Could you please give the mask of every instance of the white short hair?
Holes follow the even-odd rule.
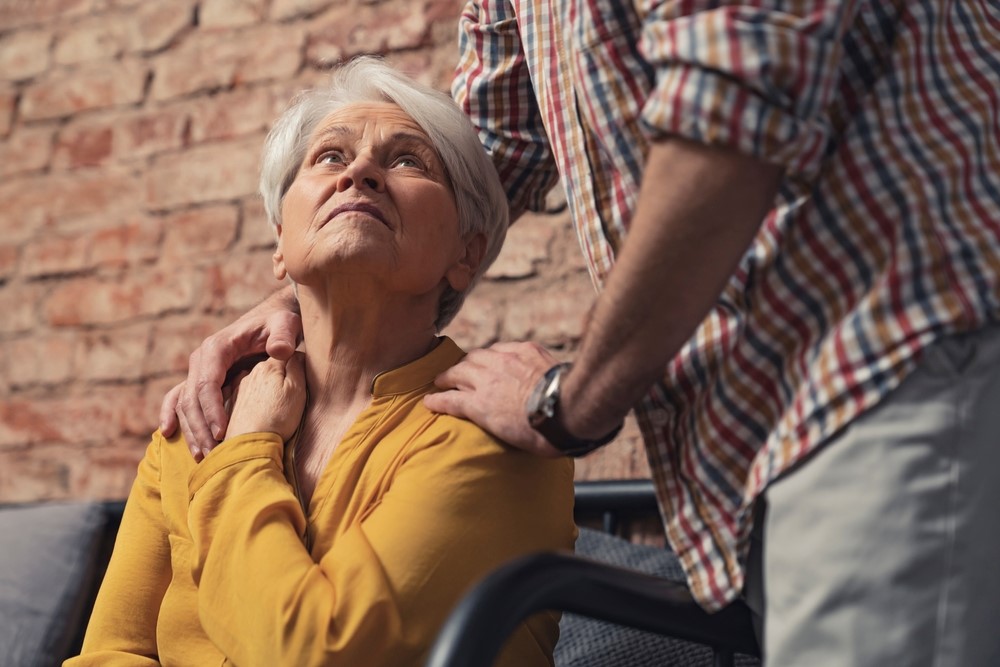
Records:
[[[470,121],[448,95],[410,79],[374,56],[361,56],[336,66],[328,85],[307,90],[294,98],[289,107],[276,121],[266,139],[263,153],[259,188],[269,222],[275,226],[281,224],[281,207],[283,198],[294,180],[305,155],[310,137],[318,124],[330,114],[346,106],[360,102],[390,102],[396,104],[418,124],[429,137],[445,166],[456,202],[460,236],[482,233],[486,238],[486,250],[482,261],[468,288],[462,293],[447,287],[441,299],[435,324],[440,331],[459,310],[466,295],[497,256],[503,243],[509,220],[508,202],[495,169]]]

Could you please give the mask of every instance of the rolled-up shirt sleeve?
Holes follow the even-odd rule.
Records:
[[[459,21],[459,60],[452,86],[453,97],[476,127],[483,145],[492,157],[508,197],[512,221],[525,211],[544,211],[546,193],[556,184],[559,175],[550,148],[533,88],[514,13],[507,2],[479,2],[474,0],[466,4]]]
[[[644,107],[641,117],[651,140],[670,135],[734,149],[767,162],[784,166],[789,177],[811,181],[816,175],[833,132],[828,110],[835,91],[843,51],[842,40],[855,15],[857,2],[804,1],[710,2],[706,0],[686,2],[647,0],[641,45],[642,56],[656,69],[656,85]]]

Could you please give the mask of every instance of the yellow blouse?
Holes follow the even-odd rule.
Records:
[[[577,531],[573,522],[573,469],[570,460],[545,460],[507,448],[470,422],[429,412],[420,399],[433,389],[432,378],[461,359],[463,352],[445,337],[435,350],[414,362],[374,378],[371,401],[333,453],[317,484],[305,513],[287,476],[281,439],[274,433],[248,434],[224,441],[197,465],[183,440],[154,434],[130,494],[115,549],[85,636],[83,655],[65,662],[66,666],[167,665],[340,665],[358,667],[421,665],[444,619],[465,591],[480,578],[513,557],[540,550],[571,549]],[[558,633],[557,614],[540,614],[518,628],[497,664],[511,666],[549,665]]]

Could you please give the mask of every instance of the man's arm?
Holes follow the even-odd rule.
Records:
[[[638,205],[630,231],[603,293],[598,297],[578,357],[563,383],[560,411],[565,428],[577,437],[595,439],[611,431],[654,382],[711,309],[772,205],[783,170],[731,150],[708,147],[682,139],[667,139],[651,144]],[[439,376],[437,386],[447,390],[424,399],[430,409],[471,419],[510,444],[544,455],[554,455],[558,452],[527,424],[525,405],[532,387],[554,360],[533,344],[499,344],[489,349],[470,353],[465,361]]]
[[[628,237],[604,291],[596,303],[576,364],[564,381],[565,426],[580,437],[597,437],[611,430],[662,374],[666,365],[677,353],[710,311],[773,204],[783,169],[730,150],[706,147],[686,140],[672,139],[653,144],[647,162],[638,208]]]
[[[200,457],[208,453],[225,436],[228,423],[228,415],[224,407],[222,390],[228,370],[240,359],[263,352],[276,359],[287,360],[295,350],[301,333],[298,304],[291,285],[281,289],[227,327],[209,337],[190,356],[187,379],[172,389],[163,400],[160,413],[160,431],[168,438],[180,427],[195,456]]]

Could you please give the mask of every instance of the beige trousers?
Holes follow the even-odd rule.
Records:
[[[763,617],[763,648],[767,667],[877,666],[1000,667],[1000,326],[991,326],[977,332],[946,338],[928,349],[914,372],[893,393],[767,490],[754,530],[746,587],[747,604]]]

